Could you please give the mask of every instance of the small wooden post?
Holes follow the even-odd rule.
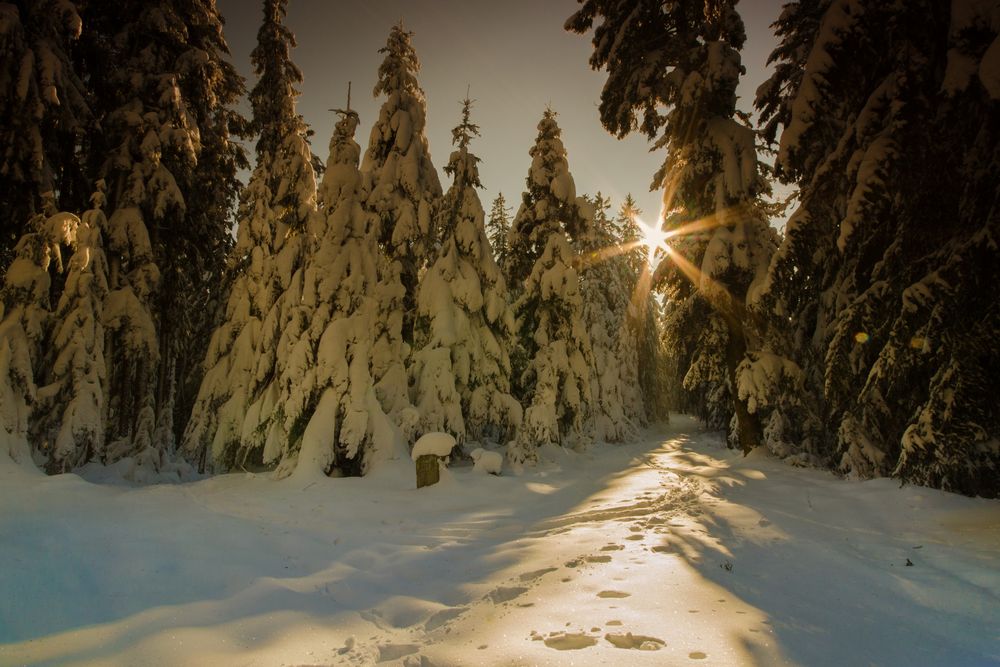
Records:
[[[432,454],[418,456],[415,463],[416,471],[416,482],[417,488],[436,484],[440,480],[439,457]]]

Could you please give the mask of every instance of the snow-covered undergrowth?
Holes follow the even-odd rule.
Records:
[[[369,664],[435,665],[624,664],[982,665],[1000,660],[1000,504],[879,480],[858,483],[726,450],[716,433],[702,433],[694,421],[678,417],[670,428],[635,445],[595,448],[580,455],[545,446],[541,464],[520,474],[478,475],[468,466],[451,468],[437,485],[416,491],[411,461],[390,462],[365,479],[272,480],[240,472],[186,483],[135,487],[116,482],[105,470],[49,477],[0,461],[0,664],[286,665]]]

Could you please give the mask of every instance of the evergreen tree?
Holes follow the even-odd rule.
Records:
[[[237,189],[235,172],[243,157],[238,147],[229,140],[229,131],[238,130],[239,118],[231,108],[243,87],[234,70],[222,62],[227,54],[220,17],[211,0],[175,1],[154,4],[89,2],[84,17],[89,36],[85,59],[88,71],[103,73],[89,78],[102,131],[92,137],[88,150],[95,172],[108,183],[108,229],[105,237],[109,268],[109,294],[104,308],[108,377],[107,459],[133,456],[140,469],[161,468],[173,445],[177,391],[184,358],[199,344],[193,341],[201,316],[187,311],[191,294],[202,300],[219,279],[219,249],[227,247],[228,207]]]
[[[532,161],[521,203],[509,231],[507,243],[507,264],[503,267],[510,289],[517,295],[546,247],[549,233],[557,227],[570,236],[580,235],[587,226],[586,210],[581,210],[581,202],[576,195],[575,184],[569,170],[566,152],[561,140],[561,130],[555,120],[556,113],[547,109],[538,127],[539,133],[535,143],[529,151]]]
[[[507,205],[504,197],[501,192],[493,201],[486,225],[487,235],[495,262],[500,268],[509,264],[508,236],[510,227],[511,210]]]
[[[624,250],[628,265],[636,279],[645,271],[649,269],[648,255],[650,251],[641,244],[642,237],[640,232],[638,220],[643,214],[631,193],[628,193],[615,218],[615,223],[618,228],[618,238]]]
[[[4,194],[0,201],[0,280],[14,258],[15,245],[24,233],[30,232],[29,223],[34,215],[43,213],[44,196],[58,196],[57,209],[80,210],[86,199],[78,149],[84,133],[92,129],[92,117],[85,88],[74,60],[74,50],[81,34],[82,24],[78,3],[71,0],[18,0],[0,5],[0,159],[0,189]]]
[[[660,264],[659,278],[668,284],[694,279],[696,289],[676,294],[680,298],[704,298],[724,323],[725,337],[702,349],[704,354],[714,350],[726,372],[735,418],[731,434],[745,453],[761,442],[760,424],[743,399],[733,390],[753,332],[745,301],[752,284],[763,279],[776,238],[766,222],[761,197],[768,190],[756,157],[755,135],[736,108],[736,86],[743,71],[739,53],[746,38],[742,21],[730,0],[667,2],[657,0],[623,3],[612,0],[584,0],[582,8],[567,21],[566,28],[581,33],[593,28],[595,19],[602,19],[594,29],[592,67],[608,69],[608,79],[602,92],[600,110],[602,123],[619,138],[638,128],[668,153],[665,163],[654,177],[653,188],[664,188],[665,227],[674,234],[670,261]],[[701,233],[689,233],[694,222]]]
[[[582,318],[580,280],[576,267],[578,259],[569,238],[582,234],[587,227],[586,202],[578,201],[554,112],[547,108],[538,127],[539,132],[530,154],[533,158],[522,203],[511,229],[509,275],[512,282],[524,284],[515,306],[520,334],[519,341],[527,363],[518,376],[522,402],[528,406],[518,435],[508,450],[508,457],[515,461],[534,460],[538,446],[548,443],[579,445],[589,441],[592,431],[592,394],[590,376],[593,359],[588,332]]]
[[[988,175],[1000,161],[996,101],[999,97],[995,10],[989,4],[917,2],[898,4],[829,1],[791,2],[775,25],[782,42],[770,57],[777,62],[774,76],[759,89],[757,102],[768,137],[778,142],[777,174],[801,188],[800,206],[792,216],[757,307],[769,316],[768,345],[784,354],[800,379],[781,376],[757,384],[756,398],[770,411],[772,448],[829,463],[857,476],[896,475],[905,480],[963,492],[993,495],[1000,493],[1000,453],[990,445],[1000,432],[1000,415],[990,386],[1000,364],[994,341],[1000,326],[1000,310],[988,291],[998,278],[996,186]]]
[[[426,114],[424,95],[417,81],[420,65],[410,41],[413,33],[405,31],[400,25],[392,27],[385,47],[379,51],[386,56],[379,69],[379,79],[374,89],[375,97],[384,94],[386,98],[371,132],[369,144],[362,165],[362,171],[369,173],[373,180],[368,207],[379,215],[381,228],[380,245],[391,259],[399,262],[401,279],[405,290],[403,298],[403,337],[408,344],[412,342],[418,275],[432,257],[440,236],[433,226],[442,192],[437,173],[432,163],[424,130]]]
[[[234,280],[224,323],[214,332],[205,362],[206,374],[183,440],[188,455],[207,452],[212,466],[223,469],[247,463],[271,464],[281,456],[290,424],[299,419],[298,411],[276,398],[282,392],[277,380],[293,361],[292,353],[310,318],[313,305],[302,298],[304,274],[317,205],[316,185],[304,120],[295,112],[296,86],[302,75],[289,57],[294,38],[283,22],[287,0],[265,0],[258,44],[250,56],[259,80],[250,94],[253,111],[252,126],[258,131],[257,163],[240,205],[240,223],[234,257]]]
[[[296,357],[301,360],[302,374],[288,386],[299,391],[303,408],[287,439],[280,471],[321,472],[361,476],[382,460],[396,455],[401,440],[408,439],[416,427],[417,415],[407,400],[403,358],[401,298],[403,293],[397,264],[379,252],[379,217],[366,208],[371,186],[370,176],[359,171],[360,147],[353,137],[360,119],[349,107],[336,112],[341,116],[330,142],[330,155],[319,192],[324,211],[317,226],[318,245],[304,273],[304,302],[315,304],[315,310]]]
[[[611,202],[599,193],[593,199],[594,219],[576,243],[580,255],[583,320],[591,341],[593,360],[590,382],[593,393],[595,437],[610,442],[633,440],[638,436],[638,416],[644,412],[638,381],[638,348],[634,330],[628,323],[632,292],[635,282],[627,256],[619,252],[620,240],[607,213]]]
[[[423,276],[418,291],[417,347],[411,370],[415,383],[416,408],[420,411],[422,432],[445,431],[454,435],[459,443],[486,438],[507,442],[521,422],[522,408],[510,393],[511,368],[508,350],[514,330],[514,319],[508,300],[505,281],[491,253],[484,223],[484,212],[476,190],[481,184],[478,172],[479,158],[468,151],[472,138],[479,135],[479,128],[470,121],[471,99],[463,102],[462,123],[453,130],[453,142],[457,147],[444,170],[454,179],[442,202],[437,226],[443,239],[440,254]]]
[[[73,253],[68,263],[65,284],[52,318],[53,328],[44,368],[46,385],[39,388],[31,441],[38,443],[48,458],[44,466],[50,474],[65,472],[91,461],[101,461],[104,457],[104,407],[106,387],[105,374],[103,308],[107,292],[107,266],[100,232],[108,224],[102,210],[105,194],[99,189],[92,197],[94,208],[84,213],[82,221],[73,220],[64,230],[64,239],[72,247]]]
[[[50,265],[55,262],[58,270],[62,268],[60,247],[64,229],[79,223],[75,216],[63,214],[49,216],[39,213],[32,218],[29,229],[18,242],[15,257],[4,277],[4,283],[0,293],[0,400],[0,444],[15,461],[26,464],[34,454],[29,443],[29,430],[32,425],[32,412],[37,400],[37,382],[40,376],[45,342],[51,319],[50,294]],[[51,212],[51,203],[45,206]]]

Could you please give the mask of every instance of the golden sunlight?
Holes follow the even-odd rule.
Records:
[[[638,217],[635,217],[635,221],[641,236],[639,243],[647,247],[647,262],[650,267],[655,267],[657,250],[668,252],[669,248],[666,243],[666,239],[672,235],[672,232],[664,231],[658,224],[650,225]]]

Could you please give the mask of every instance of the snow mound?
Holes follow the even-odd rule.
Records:
[[[449,456],[456,443],[456,439],[451,435],[443,432],[432,432],[425,434],[418,439],[413,448],[411,456],[414,461],[420,456],[425,455],[433,455],[441,457]]]
[[[503,462],[503,455],[498,452],[486,450],[482,448],[478,448],[469,453],[474,462],[474,471],[488,474],[500,475]]]

